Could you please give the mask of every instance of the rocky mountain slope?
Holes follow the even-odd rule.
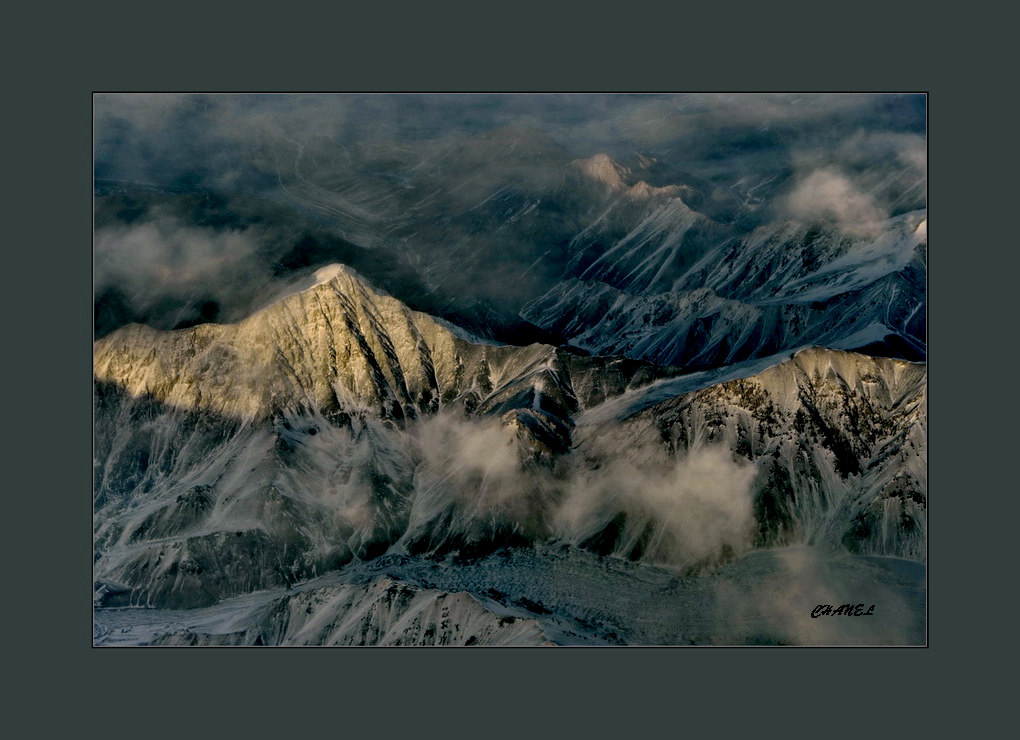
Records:
[[[925,294],[927,243],[926,211],[909,212],[880,224],[874,234],[850,234],[832,226],[784,221],[770,222],[742,234],[689,208],[680,197],[659,195],[633,229],[612,242],[597,233],[579,235],[570,246],[574,255],[563,280],[521,310],[523,318],[595,354],[623,354],[661,364],[698,368],[718,367],[808,345],[856,350],[913,360],[925,358],[926,326]]]
[[[757,547],[809,543],[827,549],[923,560],[926,523],[925,366],[817,348],[771,357],[720,372],[690,373],[618,357],[594,357],[544,345],[520,347],[482,342],[372,289],[354,271],[338,266],[323,270],[285,297],[235,325],[203,325],[167,333],[130,325],[96,342],[95,572],[101,604],[196,608],[265,589],[285,588],[387,552],[467,562],[505,548],[555,542],[597,553],[694,573]],[[316,636],[279,631],[274,640],[359,641],[368,633],[336,626],[373,595],[330,593],[333,610]],[[403,640],[390,626],[399,622],[423,640],[428,619],[402,614],[372,618],[376,639]],[[498,638],[480,626],[470,631],[478,640]]]
[[[581,415],[575,438],[579,451],[589,447],[616,449],[647,449],[659,443],[672,458],[719,446],[756,465],[750,494],[754,503],[755,541],[760,547],[801,542],[865,553],[925,560],[927,519],[926,430],[926,371],[923,365],[816,348],[796,352],[791,359],[757,373],[677,395],[638,411],[640,397],[664,392],[655,386],[633,392],[627,403],[611,403]],[[685,378],[661,381],[658,385],[680,391]]]
[[[297,584],[226,599],[207,607],[189,609],[100,607],[96,610],[95,643],[104,646],[131,646],[369,644],[466,645],[575,645],[850,644],[861,645],[924,644],[924,566],[906,560],[821,553],[809,546],[755,551],[707,572],[688,577],[671,569],[604,556],[560,545],[505,550],[463,563],[390,554]],[[876,604],[878,619],[811,619],[812,599],[837,604],[866,600]]]

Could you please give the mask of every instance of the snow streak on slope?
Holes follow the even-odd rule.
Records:
[[[98,613],[96,643],[100,645],[130,645],[183,646],[188,645],[387,646],[415,645],[422,646],[520,646],[549,644],[535,620],[492,613],[468,594],[422,589],[382,576],[366,584],[309,582],[286,592],[265,592],[226,600],[215,606],[193,610],[106,610]]]
[[[781,223],[760,227],[742,238],[700,237],[694,245],[671,235],[652,245],[635,233],[603,252],[592,264],[524,308],[521,316],[596,354],[618,354],[691,369],[718,367],[809,345],[848,349],[883,345],[885,353],[917,360],[925,356],[926,219],[923,210],[888,220],[879,236],[868,239],[851,237],[834,230],[794,223]],[[685,234],[690,218],[664,214],[660,209],[648,217],[658,222],[657,233]],[[638,239],[633,251],[626,247],[632,239]]]
[[[674,287],[680,291],[707,286],[720,295],[750,303],[761,304],[824,301],[837,295],[862,288],[885,276],[903,270],[915,257],[917,248],[927,242],[925,211],[916,211],[887,221],[876,236],[866,237],[845,234],[836,230],[794,222],[780,222],[759,227],[742,239],[720,246],[704,258]]]

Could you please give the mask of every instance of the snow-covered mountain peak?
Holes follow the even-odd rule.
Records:
[[[328,414],[353,412],[400,422],[436,412],[446,404],[463,404],[470,410],[480,406],[502,413],[517,404],[541,376],[534,368],[551,368],[557,355],[554,347],[538,344],[522,347],[476,343],[392,297],[372,290],[354,271],[340,264],[318,270],[303,289],[291,293],[236,324],[204,324],[181,330],[164,332],[140,325],[126,326],[94,344],[94,372],[96,380],[113,386],[135,398],[144,397],[182,409],[209,411],[231,419],[265,418],[298,408]],[[514,389],[500,396],[503,386]]]
[[[402,417],[438,406],[440,387],[453,386],[461,356],[470,346],[426,315],[415,312],[396,299],[375,292],[348,267],[333,265],[318,271],[304,285],[235,325],[207,324],[172,332],[161,332],[145,327],[127,327],[97,341],[94,347],[94,369],[96,380],[113,383],[135,396],[145,396],[183,408],[209,410],[234,418],[251,418],[273,413],[273,409],[300,405],[326,411],[354,404],[387,417]]]
[[[335,263],[323,267],[315,271],[314,276],[315,284],[319,285],[337,278],[344,277],[351,278],[356,274],[353,270],[339,263]]]
[[[367,279],[351,267],[341,263],[332,263],[319,268],[313,273],[295,281],[282,291],[266,302],[254,315],[297,294],[313,291],[320,286],[332,283],[342,291],[355,295],[364,293],[375,297],[388,296],[385,292],[371,285]]]

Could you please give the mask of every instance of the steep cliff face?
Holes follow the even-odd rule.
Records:
[[[810,542],[828,548],[923,559],[926,527],[924,365],[820,349],[776,356],[712,372],[690,373],[626,358],[589,356],[544,345],[518,347],[479,342],[372,290],[353,272],[338,266],[321,272],[307,285],[240,323],[162,332],[129,326],[96,342],[95,571],[102,603],[194,607],[255,591],[289,586],[388,551],[471,559],[503,548],[553,541],[642,562],[694,570],[756,547]]]

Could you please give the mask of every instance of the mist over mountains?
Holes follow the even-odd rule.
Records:
[[[95,560],[97,644],[384,644],[923,643],[926,556],[926,115],[923,95],[97,95],[95,99]],[[837,628],[803,619],[823,595],[851,600],[881,594],[889,619]]]
[[[753,233],[756,226],[787,220],[821,223],[849,239],[874,236],[881,220],[925,208],[924,96],[796,96],[382,95],[336,96],[230,95],[134,96],[96,96],[96,332],[101,335],[133,319],[168,328],[184,323],[239,320],[269,299],[280,280],[336,261],[351,265],[379,287],[412,306],[483,332],[535,331],[520,321],[519,312],[564,280],[596,278],[628,293],[662,288],[711,247]],[[662,260],[633,287],[606,273],[621,245],[660,255]],[[615,171],[609,183],[587,161]]]

